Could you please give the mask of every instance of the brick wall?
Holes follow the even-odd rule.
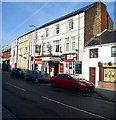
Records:
[[[8,51],[3,52],[3,59],[8,58],[10,57],[11,51],[10,50]]]
[[[88,41],[93,37],[100,33],[104,30],[108,28],[108,24],[109,20],[108,19],[108,15],[106,9],[106,5],[100,2],[97,3],[97,4],[86,11],[85,12],[85,27],[84,40],[85,40],[84,42],[86,45],[87,41]],[[113,22],[112,24],[110,20],[110,26],[112,26]]]

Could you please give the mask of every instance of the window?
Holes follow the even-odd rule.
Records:
[[[72,46],[72,50],[75,50],[75,36],[71,37]]]
[[[15,49],[13,52],[13,56],[15,56]]]
[[[45,30],[45,36],[48,37],[49,33],[47,32],[49,32],[47,27]]]
[[[28,51],[28,48],[26,46],[25,48],[25,53],[29,52]]]
[[[45,53],[46,49],[46,45],[47,44],[43,43],[43,51],[41,52]]]
[[[73,28],[73,19],[70,19],[69,22],[69,30],[72,30]]]
[[[98,58],[98,48],[94,49],[90,49],[89,53],[89,57],[92,58]]]
[[[66,44],[66,51],[69,51],[69,45],[70,41],[69,43],[69,37],[67,38],[65,38]]]
[[[104,68],[104,81],[109,82],[116,82],[116,69],[114,68]]]
[[[116,57],[116,46],[113,46],[111,49],[111,55],[112,57]]]
[[[60,30],[60,27],[58,23],[56,26],[56,34],[59,34]]]
[[[54,52],[60,52],[61,50],[61,40],[58,40],[54,41]]]
[[[22,48],[20,48],[20,54],[22,54]]]

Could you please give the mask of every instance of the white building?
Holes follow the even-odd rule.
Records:
[[[17,66],[17,56],[18,52],[17,54],[18,46],[18,42],[19,41],[15,40],[11,42],[11,54],[10,61],[11,69],[14,68],[18,67]]]
[[[116,89],[116,84],[115,86],[116,78],[116,60],[115,62],[116,56],[116,37],[115,39],[116,34],[116,30],[104,30],[104,32],[103,32],[97,36],[91,39],[86,45],[84,51],[83,72],[83,77],[86,79],[91,81],[95,83],[95,86],[103,87],[107,88]]]
[[[33,35],[33,39],[38,47],[38,53],[35,54],[36,57],[35,62],[37,69],[48,72],[52,75],[55,75],[59,73],[66,73],[75,74],[75,65],[76,61],[83,61],[83,51],[85,43],[92,37],[97,35],[97,34],[102,32],[105,29],[109,28],[113,29],[113,23],[108,14],[106,10],[106,5],[100,2],[96,2],[92,4],[80,9],[62,17],[48,23],[36,29],[37,34],[37,38],[35,40],[35,30],[32,31]],[[105,19],[107,20],[103,22],[104,18]],[[82,62],[82,66],[83,68],[83,64]],[[104,14],[104,16],[101,15]],[[104,24],[104,26],[101,25]]]

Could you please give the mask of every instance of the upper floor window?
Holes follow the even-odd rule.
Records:
[[[61,40],[58,40],[54,41],[54,52],[60,52],[61,50]]]
[[[89,52],[89,57],[92,58],[98,58],[98,48],[94,48],[96,49],[90,49]]]
[[[22,54],[22,48],[20,48],[20,54]]]
[[[71,36],[72,47],[73,52],[75,49],[75,36],[74,36],[72,38]]]
[[[15,49],[13,52],[13,56],[15,56]]]
[[[72,30],[73,28],[73,19],[71,19],[67,22],[69,22],[69,30]]]
[[[28,48],[26,46],[25,48],[25,53],[29,52],[28,51]]]
[[[56,34],[59,34],[60,30],[60,27],[58,23],[56,26]]]
[[[69,47],[70,43],[69,38],[70,37],[65,38],[66,44],[66,51],[69,51]]]
[[[112,57],[116,57],[116,46],[113,46],[111,49],[111,55]]]
[[[43,49],[42,53],[45,53],[46,51],[46,45],[47,44],[43,43]]]
[[[48,37],[49,33],[49,31],[47,27],[45,30],[45,37]]]

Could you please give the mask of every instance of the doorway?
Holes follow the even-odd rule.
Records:
[[[95,86],[95,82],[96,72],[96,68],[94,67],[90,67],[89,70],[89,81],[93,82]]]
[[[59,63],[53,63],[54,69],[54,75],[60,74],[59,73]]]

